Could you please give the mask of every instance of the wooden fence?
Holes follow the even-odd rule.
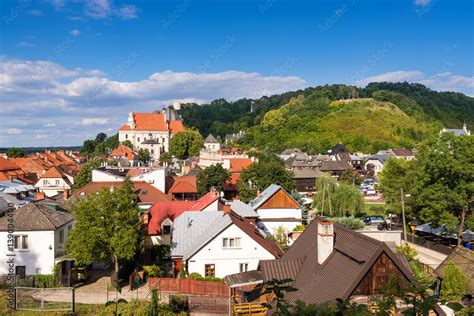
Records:
[[[227,285],[223,282],[219,282],[201,281],[193,279],[162,278],[149,278],[148,281],[150,290],[156,288],[163,292],[172,292],[181,294],[196,295],[202,295],[222,297],[229,297],[229,291]]]

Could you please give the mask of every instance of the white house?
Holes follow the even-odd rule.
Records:
[[[41,205],[34,203],[30,203],[12,212],[14,221],[13,230],[9,232],[8,227],[9,220],[11,212],[7,211],[4,215],[0,217],[0,241],[4,246],[0,247],[0,254],[4,259],[0,265],[0,275],[7,275],[9,272],[9,267],[6,260],[12,258],[14,262],[13,270],[16,275],[21,275],[52,274],[55,264],[60,263],[64,265],[63,272],[68,273],[71,267],[70,261],[64,258],[65,252],[63,246],[74,223],[74,215],[58,208],[57,205]]]
[[[217,277],[222,278],[231,274],[256,269],[260,260],[279,258],[283,253],[275,242],[265,238],[265,233],[257,228],[254,220],[241,217],[231,212],[227,214],[223,212],[207,211],[209,212],[184,212],[175,220],[172,238],[171,255],[173,262],[175,274],[179,273],[183,265],[189,274],[194,272],[207,277]]]
[[[217,152],[221,149],[221,145],[219,141],[211,134],[209,134],[204,141],[203,145],[204,145],[205,150],[209,151],[210,152]]]
[[[283,226],[288,234],[290,232],[298,225],[302,224],[302,207],[298,202],[279,185],[272,184],[267,188],[257,197],[248,204],[259,216],[260,221],[264,224],[268,233],[273,234],[278,227]]]
[[[384,164],[386,160],[387,160],[392,156],[390,155],[385,155],[382,154],[378,155],[373,155],[367,158],[367,159],[364,165],[365,170],[374,172],[374,175],[378,175],[383,169]]]
[[[71,189],[74,183],[73,177],[64,173],[57,168],[56,167],[52,167],[41,176],[39,180],[35,185],[35,186],[40,192],[44,192],[47,197],[51,197],[60,194],[64,193],[64,191]]]
[[[128,140],[132,143],[134,151],[138,152],[139,149],[148,149],[152,157],[155,161],[159,160],[160,154],[163,152],[168,152],[171,137],[178,132],[185,130],[182,122],[172,110],[167,109],[160,113],[139,113],[131,111],[128,117],[128,122],[119,129],[119,142],[123,142]]]
[[[129,169],[126,175],[130,176],[130,180],[133,182],[146,182],[150,184],[154,187],[162,192],[166,192],[166,175],[167,173],[166,168],[151,168],[146,167],[140,168]],[[125,171],[128,169],[115,168],[120,174],[115,173],[113,168],[106,169],[108,168],[101,168],[92,170],[92,182],[123,182],[125,179]]]

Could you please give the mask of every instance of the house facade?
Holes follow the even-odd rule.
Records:
[[[283,254],[275,242],[265,238],[265,234],[256,227],[254,220],[241,217],[233,213],[211,212],[184,212],[175,220],[171,250],[171,255],[173,262],[175,274],[179,273],[182,268],[189,274],[194,272],[207,277],[217,277],[222,278],[230,274],[242,272],[256,268],[260,260],[279,258]]]
[[[64,193],[65,191],[69,191],[72,187],[74,183],[73,177],[64,173],[56,167],[52,167],[42,175],[38,181],[35,186],[39,191],[44,193],[47,197],[51,197],[60,194]]]
[[[267,233],[273,234],[278,227],[283,226],[287,233],[292,231],[296,226],[302,224],[302,206],[294,199],[280,186],[272,184],[257,197],[248,204],[259,216],[261,223],[265,226]]]
[[[16,275],[22,276],[27,275],[48,274],[52,274],[55,264],[60,263],[65,264],[65,270],[72,268],[70,262],[61,258],[65,256],[65,250],[63,246],[74,223],[74,218],[72,214],[57,208],[57,205],[39,205],[34,203],[30,203],[14,211],[13,216],[15,224],[12,243],[8,243],[8,247],[1,247],[0,254],[5,258],[14,257],[15,263],[14,269]],[[8,215],[0,216],[0,239],[6,246],[8,239]],[[0,275],[4,275],[8,274],[8,265],[0,264]]]
[[[133,151],[137,151],[140,149],[148,149],[152,158],[156,161],[158,161],[161,153],[168,152],[171,138],[176,133],[185,130],[181,120],[176,115],[172,114],[170,109],[162,110],[162,113],[140,113],[131,111],[129,114],[127,123],[119,129],[119,142],[131,141],[133,147]]]

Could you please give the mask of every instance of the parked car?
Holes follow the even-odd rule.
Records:
[[[364,223],[367,225],[383,223],[385,221],[384,217],[378,216],[365,216],[363,219]]]

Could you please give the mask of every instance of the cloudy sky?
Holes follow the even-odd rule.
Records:
[[[473,34],[474,26],[473,2],[469,0],[397,0],[291,1],[287,0],[201,1],[191,0],[163,1],[73,0],[4,0],[1,7],[0,58],[0,147],[78,145],[102,131],[112,135],[126,120],[128,111],[153,111],[165,105],[186,101],[205,102],[218,98],[233,100],[245,97],[253,98],[321,84],[342,83],[363,86],[372,81],[400,81],[419,82],[439,91],[458,91],[474,96]]]

